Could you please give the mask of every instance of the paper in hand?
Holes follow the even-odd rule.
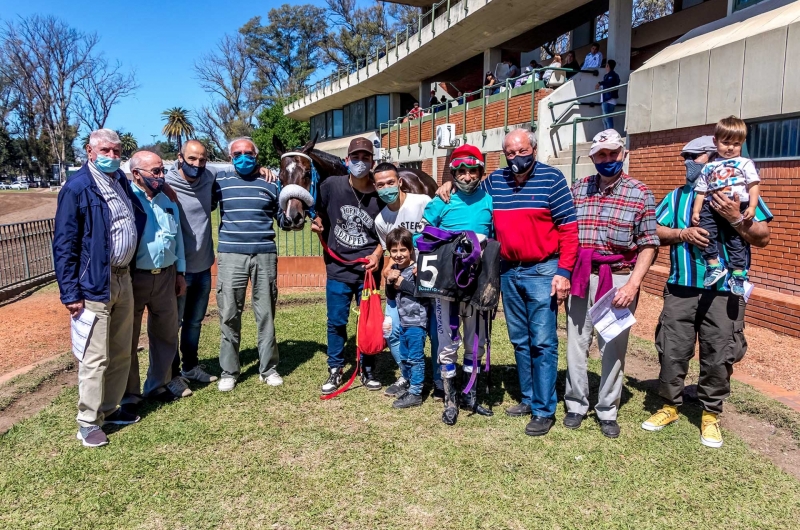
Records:
[[[636,319],[628,308],[616,308],[612,306],[612,302],[617,292],[617,288],[613,288],[606,293],[589,309],[588,314],[592,321],[595,328],[600,336],[607,342],[609,342],[625,330],[629,328],[636,323]]]
[[[78,316],[71,319],[71,329],[72,349],[73,353],[79,362],[84,358],[87,342],[93,326],[97,318],[96,314],[89,310],[84,308]]]

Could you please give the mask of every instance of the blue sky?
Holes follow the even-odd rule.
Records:
[[[43,14],[55,15],[79,30],[97,33],[100,38],[99,49],[110,59],[120,59],[127,68],[135,68],[140,87],[134,96],[127,98],[112,110],[106,127],[133,133],[140,145],[151,143],[153,133],[158,135],[157,140],[162,139],[161,131],[163,124],[160,113],[170,107],[179,106],[193,110],[209,101],[209,96],[202,91],[193,77],[193,62],[212,49],[217,41],[226,33],[233,33],[253,16],[260,15],[264,20],[270,8],[283,4],[299,2],[272,0],[243,1],[239,0],[134,0],[109,2],[78,0],[0,0],[0,21],[20,15]],[[305,0],[301,3],[325,4],[323,0]]]

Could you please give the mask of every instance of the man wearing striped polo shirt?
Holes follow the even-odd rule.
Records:
[[[251,138],[239,138],[229,143],[229,154],[235,170],[217,172],[213,199],[219,204],[221,219],[219,230],[218,253],[217,301],[220,315],[221,341],[219,358],[222,372],[218,385],[220,391],[232,391],[240,372],[239,348],[240,344],[241,317],[245,302],[248,281],[252,283],[252,304],[258,330],[259,380],[271,386],[281,385],[283,381],[277,371],[278,353],[274,323],[274,315],[277,296],[277,251],[273,219],[277,218],[281,226],[285,226],[285,219],[279,206],[277,186],[261,178],[256,160],[258,150]]]
[[[746,298],[731,295],[727,280],[704,288],[705,261],[700,251],[708,244],[707,231],[691,224],[692,204],[694,200],[694,185],[705,163],[712,161],[717,151],[710,135],[691,140],[682,150],[686,172],[686,184],[669,193],[657,208],[657,234],[662,244],[670,245],[670,274],[664,290],[664,303],[656,333],[656,346],[660,358],[659,394],[665,401],[665,405],[641,425],[647,431],[658,431],[679,419],[677,408],[682,404],[685,378],[699,339],[700,371],[697,387],[697,395],[703,409],[701,428],[701,444],[716,448],[723,445],[718,416],[722,412],[723,402],[730,394],[730,378],[734,364],[742,359],[748,347],[743,333]],[[751,245],[764,248],[769,242],[770,233],[768,224],[773,215],[760,198],[754,219],[749,221],[742,219],[738,203],[719,193],[713,195],[712,207]],[[720,248],[726,248],[720,232]],[[727,257],[723,252],[721,262]]]
[[[578,244],[576,217],[571,194],[564,175],[557,169],[536,161],[537,142],[535,134],[518,128],[505,136],[502,147],[509,166],[497,170],[483,181],[482,187],[493,199],[493,219],[496,238],[501,244],[501,290],[509,337],[514,347],[522,398],[521,403],[505,409],[508,415],[517,417],[532,416],[524,431],[531,436],[546,435],[553,425],[557,402],[555,390],[558,360],[557,306],[568,297],[571,275],[576,259]],[[447,182],[440,192],[448,196],[452,186]]]

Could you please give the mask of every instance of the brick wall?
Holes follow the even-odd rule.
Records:
[[[753,249],[750,276],[756,288],[748,306],[747,320],[752,323],[795,336],[800,336],[800,267],[793,259],[800,250],[800,222],[793,222],[800,193],[800,161],[756,163],[762,180],[761,195],[775,217],[770,224],[771,242],[766,249]],[[701,135],[713,133],[713,125],[633,135],[629,137],[631,175],[647,184],[653,191],[657,203],[668,193],[685,181],[685,169],[679,155],[681,149],[688,141]],[[662,292],[669,266],[669,252],[664,247],[645,284],[645,290],[658,294]]]
[[[313,257],[292,257],[282,256],[278,258],[278,288],[308,287],[324,289],[326,281],[326,273],[323,258],[319,256]],[[216,287],[217,268],[216,263],[212,266],[212,285]]]
[[[402,124],[398,130],[392,130],[390,143],[388,134],[382,136],[380,144],[386,148],[409,145],[409,138],[412,145],[420,142],[431,142],[435,134],[435,127],[448,122],[446,114],[442,112],[437,112],[434,126],[428,121],[413,120]],[[513,125],[531,122],[531,94],[527,93],[512,97],[508,103],[508,124]],[[485,126],[486,130],[504,126],[505,100],[501,100],[489,104],[486,108]],[[481,131],[483,107],[477,107],[467,110],[466,133]],[[463,110],[449,115],[449,123],[454,123],[456,127],[456,135],[464,135],[464,119]],[[538,107],[538,102],[553,91],[549,89],[539,89],[534,94],[535,107]],[[538,108],[534,108],[534,119],[538,114]]]

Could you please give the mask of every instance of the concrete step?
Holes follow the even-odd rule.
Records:
[[[575,177],[574,181],[571,177],[571,164],[555,165],[553,166],[562,172],[570,183],[585,177],[597,173],[593,163],[582,163],[576,165]]]
[[[572,161],[571,154],[570,152],[564,152],[558,157],[550,157],[547,163],[552,166],[561,165],[571,165]],[[588,153],[580,156],[580,153],[576,159],[576,163],[580,164],[581,162],[586,163],[591,163],[591,159],[589,158]]]

